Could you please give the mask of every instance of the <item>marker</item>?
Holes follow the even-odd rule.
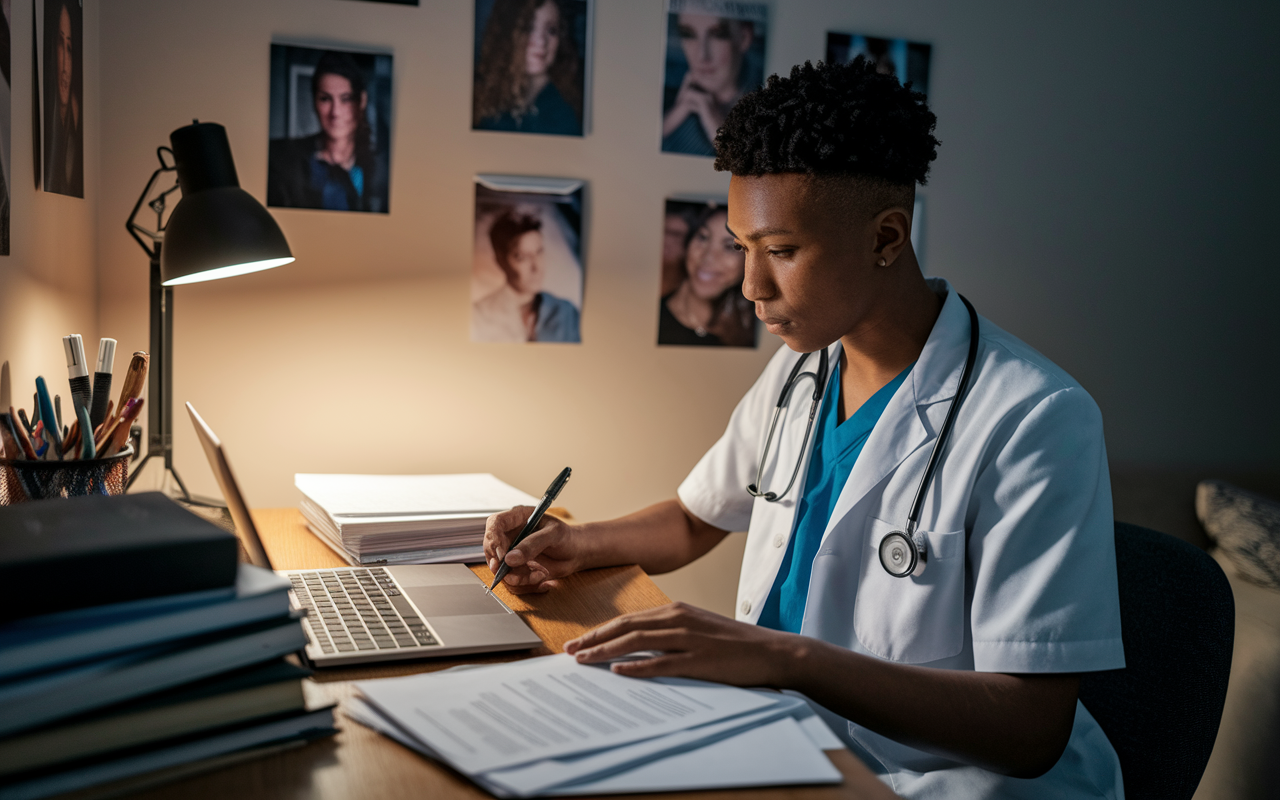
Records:
[[[79,408],[89,409],[92,404],[92,387],[88,372],[88,366],[85,358],[82,338],[80,334],[74,334],[63,337],[64,349],[66,353],[68,374],[72,394],[73,416],[77,416]],[[61,426],[60,418],[57,425]]]
[[[507,552],[516,547],[536,529],[546,511],[555,500],[571,476],[571,469],[567,466],[553,481],[518,536],[513,541]],[[509,572],[511,568],[506,564],[505,555],[496,573],[494,581],[487,589],[490,593]]]
[[[110,391],[113,377],[113,364],[117,340],[110,338],[102,338],[100,342],[93,383],[92,394],[93,401],[90,416],[92,428],[96,429],[106,417]]]

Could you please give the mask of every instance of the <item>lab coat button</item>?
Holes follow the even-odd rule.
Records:
[[[748,600],[743,600],[740,606],[741,613],[744,615],[751,613],[752,603]]]
[[[773,540],[773,545],[775,548],[782,547],[785,542],[785,537],[781,534],[776,534]]]

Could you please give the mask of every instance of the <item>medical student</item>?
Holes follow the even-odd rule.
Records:
[[[731,172],[728,225],[747,261],[743,291],[766,326],[785,342],[733,413],[723,436],[693,469],[673,499],[613,521],[570,525],[550,518],[515,550],[507,547],[531,511],[523,507],[490,517],[484,543],[491,568],[504,558],[514,568],[506,583],[515,592],[549,591],[558,578],[584,568],[636,563],[651,574],[674,570],[711,550],[730,530],[748,530],[734,620],[680,604],[624,615],[566,644],[567,651],[586,664],[648,649],[656,656],[612,666],[631,676],[680,676],[797,691],[822,708],[836,731],[896,791],[908,797],[1122,798],[1121,768],[1108,739],[1078,699],[1078,673],[1123,667],[1110,492],[1101,418],[1095,403],[1075,380],[1036,351],[971,311],[957,289],[941,279],[924,279],[909,240],[915,183],[924,183],[938,144],[924,99],[860,59],[848,65],[804,65],[740,100],[718,134],[716,168]],[[953,427],[922,494],[915,531],[908,523],[935,444],[953,406]],[[784,387],[795,374],[771,442],[764,446]],[[967,390],[956,395],[968,363]]]

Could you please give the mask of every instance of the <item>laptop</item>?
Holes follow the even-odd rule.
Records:
[[[462,564],[436,564],[276,571],[291,580],[291,604],[307,612],[302,624],[309,640],[304,655],[316,667],[344,665],[533,648],[543,644],[537,635],[487,588],[471,570]],[[227,458],[222,443],[189,402],[186,407],[230,511],[238,536],[252,565],[273,569]]]

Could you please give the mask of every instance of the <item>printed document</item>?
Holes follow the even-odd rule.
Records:
[[[640,680],[614,674],[606,668],[578,664],[570,655],[556,655],[470,670],[361,682],[356,685],[366,700],[428,748],[466,774],[474,775],[534,762],[612,748],[706,725],[777,705],[786,697],[704,682],[679,679]]]

